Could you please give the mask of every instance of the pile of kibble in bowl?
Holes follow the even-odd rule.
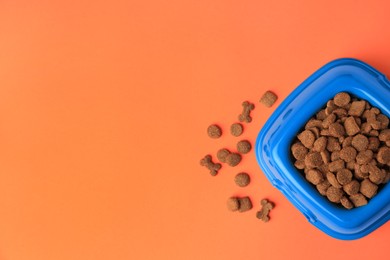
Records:
[[[390,137],[389,118],[377,108],[372,106],[365,100],[359,99],[344,92],[340,92],[327,102],[326,107],[317,112],[305,125],[303,130],[299,132],[291,147],[295,167],[300,170],[308,182],[315,186],[319,193],[324,196],[330,201],[349,209],[366,205],[369,199],[373,198],[378,192],[390,179]]]

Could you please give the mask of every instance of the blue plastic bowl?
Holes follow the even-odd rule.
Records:
[[[372,232],[390,219],[390,185],[385,185],[367,205],[349,210],[340,207],[330,202],[318,192],[314,186],[307,182],[302,174],[294,167],[290,147],[297,134],[308,120],[325,105],[328,100],[341,91],[350,93],[359,98],[366,100],[378,108],[389,117],[390,113],[389,107],[390,99],[390,84],[384,75],[366,63],[355,59],[345,58],[330,62],[321,68],[308,78],[287,97],[272,115],[261,130],[257,138],[255,149],[257,160],[262,170],[274,186],[281,191],[294,206],[315,226],[327,234],[335,238],[345,240],[358,239]]]

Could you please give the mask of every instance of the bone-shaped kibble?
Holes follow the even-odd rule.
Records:
[[[244,101],[242,104],[243,108],[243,112],[240,114],[238,118],[240,122],[246,122],[248,123],[252,121],[252,119],[250,115],[251,109],[252,111],[255,107],[254,104],[251,103],[247,101]]]
[[[202,159],[200,160],[200,164],[203,166],[207,167],[210,171],[210,173],[213,177],[214,176],[218,174],[218,170],[220,170],[222,166],[220,163],[216,163],[212,162],[212,158],[211,155],[207,155]]]
[[[269,215],[270,210],[274,208],[274,205],[272,203],[265,199],[261,200],[261,202],[262,207],[261,210],[257,212],[256,217],[260,219],[265,222],[268,222],[270,219],[268,215]]]

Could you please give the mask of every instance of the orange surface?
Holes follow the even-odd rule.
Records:
[[[224,167],[218,176],[212,177],[199,164],[200,157],[224,147],[233,148],[238,139],[226,134],[219,140],[210,140],[205,133],[208,124],[215,122],[221,125],[226,133],[230,124],[236,121],[243,99],[256,103],[253,122],[246,125],[244,137],[254,142],[258,132],[274,109],[262,107],[257,101],[265,90],[274,90],[280,98],[276,106],[302,81],[326,62],[341,57],[354,57],[366,61],[385,73],[390,74],[390,26],[388,1],[288,1],[278,4],[274,1],[56,1],[30,1],[2,0],[0,7],[0,259],[10,260],[189,259],[366,259],[385,259],[390,235],[390,225],[386,224],[370,235],[357,241],[339,241],[327,236],[310,224],[267,180],[257,165],[254,153],[245,156],[241,164],[235,168]],[[230,195],[248,195],[254,200],[254,210],[241,214],[229,213],[224,203]],[[272,221],[265,224],[255,218],[260,199],[265,197],[275,201],[276,207],[271,215]],[[246,189],[234,186],[233,177],[238,170],[250,172],[253,181]]]

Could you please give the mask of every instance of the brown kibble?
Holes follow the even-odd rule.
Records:
[[[361,133],[364,134],[369,134],[372,129],[371,125],[368,123],[366,122],[362,124],[361,127]]]
[[[369,136],[374,137],[375,137],[379,136],[379,132],[376,130],[372,130],[369,132]]]
[[[242,197],[244,198],[239,198],[239,203],[240,207],[239,208],[239,212],[243,212],[248,211],[251,209],[252,209],[252,203],[249,197]]]
[[[341,137],[341,136],[345,135],[345,130],[343,126],[339,123],[334,123],[330,124],[329,128],[329,132],[331,136],[337,137]]]
[[[326,150],[324,150],[320,152],[321,157],[323,162],[325,163],[323,164],[328,164],[330,161],[330,156],[328,151]]]
[[[219,161],[224,163],[226,162],[226,158],[230,153],[231,152],[227,149],[223,148],[219,150],[218,149],[217,156],[217,157]]]
[[[315,138],[319,138],[320,136],[320,130],[316,127],[313,127],[306,129],[309,130],[314,133]]]
[[[352,144],[352,136],[349,136],[345,138],[342,143],[342,147],[344,147],[351,146]]]
[[[255,108],[254,104],[251,103],[247,101],[242,102],[243,110],[241,114],[240,114],[238,118],[240,122],[245,122],[249,123],[253,120],[252,119],[250,115],[250,112]]]
[[[343,196],[340,200],[340,202],[342,205],[343,206],[347,209],[352,209],[354,207],[352,203],[347,197]]]
[[[302,170],[305,169],[306,166],[304,160],[297,160],[294,164],[294,166],[298,169]]]
[[[384,181],[386,177],[386,173],[382,171],[375,165],[369,164],[369,177],[370,181],[376,184],[380,184]]]
[[[327,172],[326,175],[326,177],[329,182],[333,187],[340,188],[342,187],[338,181],[337,180],[336,176],[331,172]]]
[[[366,151],[362,151],[357,154],[356,159],[357,164],[361,165],[369,163],[372,159],[374,154],[373,153],[371,150],[364,150]]]
[[[231,125],[230,130],[230,131],[232,135],[237,137],[241,135],[243,132],[243,125],[239,123],[235,123]]]
[[[306,174],[306,179],[311,183],[315,185],[319,184],[320,183],[324,180],[322,173],[319,171],[314,169],[310,169]]]
[[[343,190],[349,195],[353,195],[358,193],[360,188],[360,183],[356,180],[352,180],[352,181],[348,183],[343,186]]]
[[[324,119],[322,123],[322,127],[326,129],[329,128],[330,125],[336,121],[336,115],[332,113],[333,114],[330,114]]]
[[[327,147],[326,147],[329,152],[340,151],[341,149],[340,143],[339,142],[336,138],[332,137],[329,137],[327,140]]]
[[[361,169],[362,165],[361,167],[360,165],[356,163],[355,166],[354,173],[354,177],[358,180],[362,180],[366,178],[368,178],[369,174],[368,175],[368,170],[367,172],[361,171]],[[368,168],[368,165],[367,166]]]
[[[338,118],[342,120],[345,119],[345,115],[346,117],[348,113],[347,110],[346,110],[342,108],[338,108],[334,110],[333,109],[332,113],[337,115]]]
[[[352,181],[352,176],[353,178],[352,172],[348,169],[342,169],[338,171],[336,175],[338,183],[341,183],[339,184],[344,185]]]
[[[325,137],[320,137],[314,142],[313,147],[313,149],[311,150],[315,151],[320,152],[325,150],[326,148],[327,142],[327,138]]]
[[[316,119],[320,120],[324,120],[325,119],[327,115],[325,113],[325,109],[321,109],[316,115]]]
[[[232,197],[227,200],[227,206],[228,210],[233,212],[239,210],[240,207],[239,200],[237,197]]]
[[[352,136],[356,134],[360,131],[360,129],[353,116],[351,116],[347,118],[344,123],[345,130],[347,134],[347,135]]]
[[[219,163],[214,163],[213,164],[211,155],[206,155],[205,157],[200,160],[200,165],[204,166],[210,170],[210,174],[213,176],[217,175],[219,170],[221,169],[222,165]]]
[[[352,116],[361,116],[365,108],[366,104],[366,102],[362,100],[363,101],[354,101],[351,103],[351,107],[349,109],[348,114]]]
[[[373,151],[377,151],[380,145],[380,142],[378,138],[376,137],[369,137],[368,140],[369,140],[368,149]]]
[[[330,136],[329,130],[327,129],[323,129],[320,131],[320,135],[325,136]]]
[[[385,129],[381,131],[379,135],[379,140],[385,142],[390,141],[390,129]]]
[[[209,136],[210,137],[214,139],[216,139],[220,137],[221,137],[222,133],[222,132],[221,128],[217,125],[215,124],[210,125],[207,129],[207,132]]]
[[[236,153],[230,153],[226,158],[226,162],[228,165],[233,167],[239,164],[240,163],[242,158],[240,154]]]
[[[344,161],[340,159],[335,161],[334,161],[330,163],[329,164],[329,171],[333,172],[337,172],[337,171],[342,169],[345,168]]]
[[[332,113],[333,111],[334,110],[338,108],[334,103],[334,101],[333,100],[329,100],[327,103],[325,110],[325,114],[328,115]]]
[[[274,208],[274,204],[265,199],[261,200],[261,210],[257,212],[256,217],[261,220],[265,222],[268,222],[270,219],[269,215],[270,211]]]
[[[305,130],[302,132],[297,136],[298,138],[305,147],[310,148],[313,146],[315,139],[315,137],[313,133],[309,130]]]
[[[331,161],[335,161],[340,159],[340,151],[335,151],[331,153]]]
[[[321,195],[326,196],[326,192],[327,190],[331,185],[328,180],[325,180],[319,184],[316,185],[317,190],[318,190]]]
[[[379,149],[376,157],[378,162],[383,164],[387,164],[390,163],[390,148],[385,146],[380,148]]]
[[[321,120],[313,119],[314,118],[310,119],[307,123],[306,122],[305,129],[309,129],[314,127],[319,128],[321,129],[322,127],[322,122]]]
[[[308,149],[300,142],[296,142],[298,143],[294,143],[291,148],[292,153],[295,159],[300,160],[304,160],[305,157],[308,152]]]
[[[345,147],[340,150],[340,158],[344,160],[346,162],[350,162],[355,160],[357,153],[357,152],[353,147],[349,146],[347,147]]]
[[[246,173],[245,172],[241,172],[236,175],[234,180],[236,184],[240,187],[247,187],[245,186],[249,185],[250,181],[250,176]]]
[[[359,135],[354,136],[352,140],[352,146],[358,151],[362,151],[367,149],[368,145],[368,138],[365,136],[361,134],[357,134]]]
[[[389,118],[383,114],[379,114],[376,119],[380,122],[380,128],[378,129],[384,129],[388,128],[389,122]]]
[[[372,198],[375,194],[376,195],[378,188],[378,186],[370,181],[371,180],[366,179],[362,181],[360,187],[360,192],[365,196],[368,198]]]
[[[350,170],[354,170],[355,168],[356,161],[355,163],[355,161],[351,161],[346,163],[346,168]]]
[[[237,143],[237,149],[239,153],[244,154],[248,153],[251,150],[252,146],[251,148],[251,143],[247,140],[242,140]]]
[[[323,161],[321,156],[320,153],[316,152],[310,152],[312,153],[308,153],[305,158],[305,163],[307,167],[312,168],[320,166],[322,163],[323,165]]]
[[[342,189],[334,187],[335,186],[331,186],[327,189],[326,194],[327,198],[332,202],[337,203],[339,203],[342,196],[343,196],[343,192]]]
[[[261,103],[267,107],[271,107],[276,101],[277,100],[277,96],[272,92],[270,91],[266,91],[263,95],[260,100],[260,104]]]
[[[358,207],[363,206],[367,204],[367,200],[361,193],[357,193],[357,194],[352,195],[349,197],[350,201],[354,204],[355,207]]]
[[[341,93],[336,94],[334,98],[334,104],[340,107],[343,107],[347,105],[351,100],[351,98],[349,94],[344,92],[339,92]]]

